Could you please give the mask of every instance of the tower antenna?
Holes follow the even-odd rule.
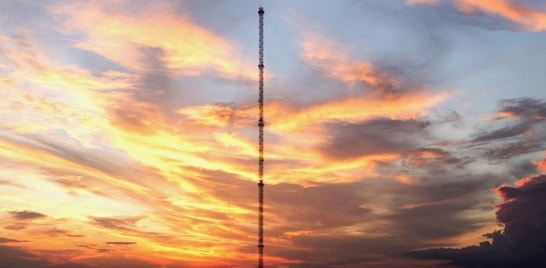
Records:
[[[264,234],[263,226],[264,222],[263,211],[264,213],[264,190],[263,192],[264,184],[263,180],[264,168],[264,120],[263,116],[264,112],[264,86],[263,75],[264,71],[263,32],[263,23],[264,11],[263,7],[259,7],[258,13],[259,15],[259,87],[259,118],[258,122],[259,130],[259,149],[258,170],[259,176],[258,188],[259,192],[258,195],[259,203],[258,212],[259,216],[258,239],[258,250],[259,254],[258,261],[258,267],[263,268],[264,242],[263,238]]]

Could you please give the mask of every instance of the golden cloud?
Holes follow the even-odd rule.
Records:
[[[132,5],[131,1],[119,1],[114,4],[118,8],[112,8],[110,3],[96,2],[63,3],[49,9],[53,14],[60,15],[67,19],[64,22],[65,31],[84,35],[84,39],[74,44],[78,48],[91,51],[121,64],[126,67],[141,71],[152,70],[150,66],[145,62],[143,49],[152,48],[160,50],[158,57],[165,62],[169,71],[189,76],[199,75],[209,70],[213,70],[227,78],[236,78],[241,77],[254,80],[254,75],[255,66],[241,62],[237,46],[229,41],[192,22],[188,15],[175,13],[176,7],[170,2],[154,3],[138,8],[136,13],[130,14],[122,11],[124,6]]]
[[[546,29],[546,12],[543,12],[535,10],[513,1],[501,0],[457,0],[455,3],[460,11],[467,13],[472,13],[479,10],[480,11],[500,16],[523,26],[528,30],[533,31],[542,31]]]
[[[373,86],[379,86],[385,84],[395,84],[399,82],[388,74],[377,71],[371,63],[351,59],[343,52],[351,50],[342,45],[319,36],[310,34],[305,37],[301,44],[303,51],[301,56],[303,60],[309,64],[326,72],[329,76],[352,85],[356,82],[363,82]]]

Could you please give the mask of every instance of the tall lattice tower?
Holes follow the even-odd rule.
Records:
[[[259,93],[259,118],[258,122],[259,130],[259,152],[258,167],[259,179],[258,186],[259,194],[258,192],[259,203],[258,212],[259,216],[258,239],[258,250],[259,254],[258,261],[258,267],[263,268],[264,242],[263,238],[264,234],[263,229],[264,219],[263,215],[264,209],[263,207],[264,203],[264,194],[263,190],[264,186],[263,178],[264,170],[264,120],[263,116],[264,112],[264,83],[263,79],[264,73],[263,30],[263,24],[264,10],[261,6],[258,11],[259,17]]]

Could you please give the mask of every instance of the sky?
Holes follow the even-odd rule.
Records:
[[[460,257],[478,250],[507,257],[499,261],[513,264],[543,252],[532,236],[546,240],[546,89],[546,5],[541,1],[480,0],[304,1],[150,1],[120,0],[98,1],[37,1],[1,0],[0,7],[0,263],[8,267],[252,267],[257,264],[258,194],[258,7],[264,7],[265,100],[265,262],[267,267],[465,267],[482,260]]]

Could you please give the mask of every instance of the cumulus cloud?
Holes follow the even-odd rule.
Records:
[[[517,182],[516,187],[505,185],[500,186],[496,190],[498,194],[505,201],[499,205],[496,213],[498,221],[504,224],[504,234],[510,244],[519,243],[525,243],[529,236],[538,229],[546,227],[546,209],[542,205],[546,200],[546,175],[538,175],[537,177],[525,178]]]
[[[494,189],[503,202],[497,205],[496,218],[503,228],[483,235],[493,241],[484,241],[478,246],[470,246],[458,249],[452,248],[433,249],[412,252],[410,255],[421,258],[440,259],[449,259],[453,264],[465,267],[538,267],[546,264],[546,259],[544,255],[544,246],[546,242],[546,209],[543,205],[546,201],[546,175],[541,174],[536,176],[522,179],[517,182],[515,186],[504,184]]]

